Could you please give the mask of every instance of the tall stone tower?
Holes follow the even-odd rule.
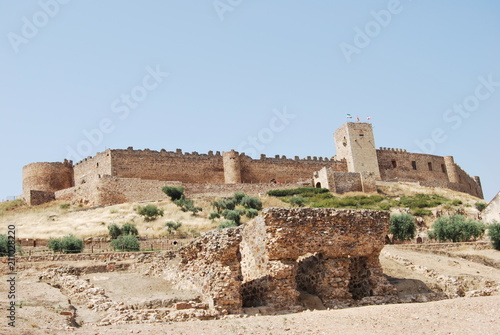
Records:
[[[231,150],[232,151],[222,153],[223,157],[224,177],[226,184],[236,184],[241,183],[241,172],[240,157],[238,152]]]
[[[372,172],[376,180],[380,180],[380,173],[377,156],[372,126],[370,123],[358,123],[348,122],[335,131],[334,136],[336,151],[336,159],[346,159],[349,172]]]

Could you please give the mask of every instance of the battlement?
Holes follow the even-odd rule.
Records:
[[[405,149],[383,147],[376,149],[371,123],[350,123],[345,124],[335,131],[334,136],[337,154],[330,157],[307,156],[303,158],[296,156],[288,158],[284,155],[268,156],[262,153],[259,158],[253,158],[244,153],[234,151],[183,152],[181,148],[172,151],[144,149],[108,149],[85,158],[73,165],[72,161],[53,163],[33,163],[23,167],[23,197],[30,200],[32,194],[37,198],[36,203],[52,198],[52,194],[76,186],[89,194],[77,195],[89,199],[97,199],[96,194],[103,191],[98,188],[103,178],[112,177],[122,180],[134,180],[211,185],[289,183],[315,185],[335,185],[334,189],[340,193],[358,189],[364,192],[372,192],[376,180],[412,180],[442,187],[446,187],[482,197],[482,191],[479,177],[472,178],[456,164],[451,156],[443,157],[425,154],[409,153]],[[326,168],[329,173],[320,180],[313,174]],[[131,183],[135,188],[137,183]]]
[[[377,150],[388,151],[390,151],[398,153],[398,152],[405,153],[408,151],[406,149],[394,148],[381,147]]]

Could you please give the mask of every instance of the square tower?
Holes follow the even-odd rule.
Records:
[[[336,159],[346,159],[349,172],[373,172],[376,180],[380,180],[380,173],[376,150],[372,126],[370,123],[359,123],[347,122],[335,131],[334,136],[336,151]]]

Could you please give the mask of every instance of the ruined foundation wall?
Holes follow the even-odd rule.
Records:
[[[241,268],[240,264],[241,258],[239,249],[241,240],[241,228],[230,228],[226,229],[216,230],[208,232],[195,241],[179,250],[180,264],[179,268],[180,274],[178,285],[187,285],[196,289],[202,296],[204,300],[211,308],[215,308],[221,311],[225,310],[230,313],[237,313],[241,312],[242,303],[241,292]]]

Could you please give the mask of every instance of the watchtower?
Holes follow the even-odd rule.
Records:
[[[336,160],[346,159],[349,172],[373,172],[375,179],[380,180],[380,173],[377,156],[372,126],[370,123],[358,123],[348,122],[336,130],[334,134],[334,137],[336,149]]]

